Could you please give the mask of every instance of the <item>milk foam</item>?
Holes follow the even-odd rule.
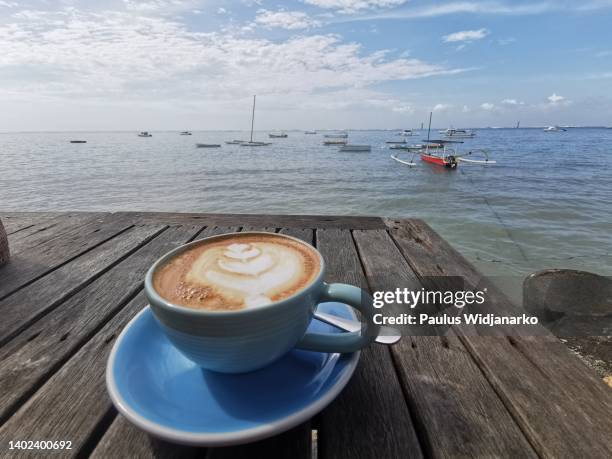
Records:
[[[241,302],[247,307],[253,307],[265,305],[273,302],[273,297],[301,285],[308,274],[305,269],[305,261],[300,251],[287,245],[264,241],[246,243],[229,243],[225,246],[212,246],[201,253],[194,261],[185,278],[188,282],[205,287],[210,287],[228,300]]]

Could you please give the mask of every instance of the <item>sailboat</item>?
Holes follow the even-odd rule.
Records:
[[[243,142],[238,145],[242,146],[264,146],[271,145],[271,143],[253,141],[253,137],[254,121],[255,109],[256,97],[254,94],[253,99],[252,118],[251,127],[250,140],[247,142]]]

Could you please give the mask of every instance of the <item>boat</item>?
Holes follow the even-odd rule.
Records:
[[[196,147],[199,148],[218,148],[222,146],[219,144],[210,144],[200,143],[196,143]]]
[[[325,140],[324,139],[323,145],[346,145],[347,143],[347,139],[345,138],[329,138]]]
[[[269,138],[287,138],[288,136],[286,133],[282,132],[280,133],[269,133]]]
[[[247,141],[242,143],[241,142],[240,146],[249,146],[253,147],[258,146],[267,146],[272,144],[273,143],[265,142],[251,141]]]
[[[399,144],[405,144],[407,143],[405,139],[401,139],[403,140],[391,141],[385,141],[386,144],[396,145]]]
[[[344,132],[341,133],[329,134],[324,135],[325,138],[348,138],[348,133]]]
[[[225,144],[232,145],[239,145],[243,143],[247,142],[249,141],[239,140],[232,140],[230,141],[226,141]]]
[[[309,135],[313,135],[318,133],[315,131],[305,131],[304,134]]]
[[[426,148],[414,152],[411,160],[406,160],[398,157],[398,154],[390,156],[391,158],[401,163],[406,164],[411,166],[415,166],[414,157],[418,154],[421,160],[430,164],[444,167],[452,170],[456,169],[460,162],[472,164],[489,165],[496,164],[496,161],[490,160],[487,151],[483,149],[473,149],[463,154],[459,154],[455,148],[447,145],[464,143],[462,141],[446,140],[441,140],[437,139],[426,141]],[[437,147],[433,149],[429,149],[429,143],[436,144],[443,144],[443,149]],[[484,159],[470,159],[464,157],[471,156],[481,157]]]
[[[398,135],[405,136],[413,136],[413,134],[412,130],[408,129],[405,129],[398,133]]]
[[[183,131],[179,133],[181,134],[179,135],[186,135],[184,136],[191,135],[193,134],[189,131]]]
[[[443,144],[438,144],[432,143],[428,145],[421,144],[405,145],[392,145],[388,148],[395,150],[403,150],[414,151],[423,150],[427,148],[432,149],[436,149],[443,148]]]
[[[452,138],[472,138],[476,136],[476,134],[474,131],[462,129],[456,129],[451,128],[441,131],[438,132],[442,134],[443,134],[447,137]]]
[[[545,132],[563,132],[567,131],[567,129],[557,126],[549,126],[545,128],[542,130]]]
[[[344,144],[346,145],[340,146],[339,151],[344,152],[367,152],[371,151],[371,147],[372,146],[368,145]]]
[[[241,142],[237,145],[244,146],[255,147],[271,145],[271,143],[253,141],[254,118],[255,113],[256,99],[256,95],[254,95],[253,98],[252,116],[250,136],[250,140],[248,141]]]
[[[152,133],[151,135],[148,131],[142,131],[137,135],[140,137],[152,137]]]
[[[70,140],[70,143],[75,144],[83,144],[88,142],[85,140]]]

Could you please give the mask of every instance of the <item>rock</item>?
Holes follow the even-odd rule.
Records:
[[[531,274],[525,280],[523,284],[523,304],[525,309],[538,317],[544,322],[554,322],[565,316],[585,316],[584,319],[590,318],[594,320],[612,316],[612,279],[588,272],[564,269],[550,269]]]

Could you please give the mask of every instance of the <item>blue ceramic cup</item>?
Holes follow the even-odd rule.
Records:
[[[274,362],[294,347],[306,350],[331,353],[347,353],[356,351],[366,346],[377,336],[379,327],[372,322],[374,311],[371,295],[359,288],[351,285],[323,282],[325,275],[325,265],[321,254],[312,247],[307,247],[318,254],[320,269],[316,278],[306,287],[290,297],[267,305],[230,311],[211,311],[190,308],[170,303],[159,295],[153,288],[153,274],[161,266],[177,255],[193,246],[228,235],[219,235],[189,243],[170,251],[153,264],[146,274],[145,283],[145,292],[155,317],[174,346],[188,358],[203,368],[224,373],[238,373],[256,370]],[[335,301],[347,304],[361,312],[362,332],[326,334],[306,332],[318,303]],[[307,245],[298,239],[275,233],[278,238],[288,238],[301,244]],[[253,232],[252,234],[271,234]],[[248,233],[236,233],[242,236]]]

